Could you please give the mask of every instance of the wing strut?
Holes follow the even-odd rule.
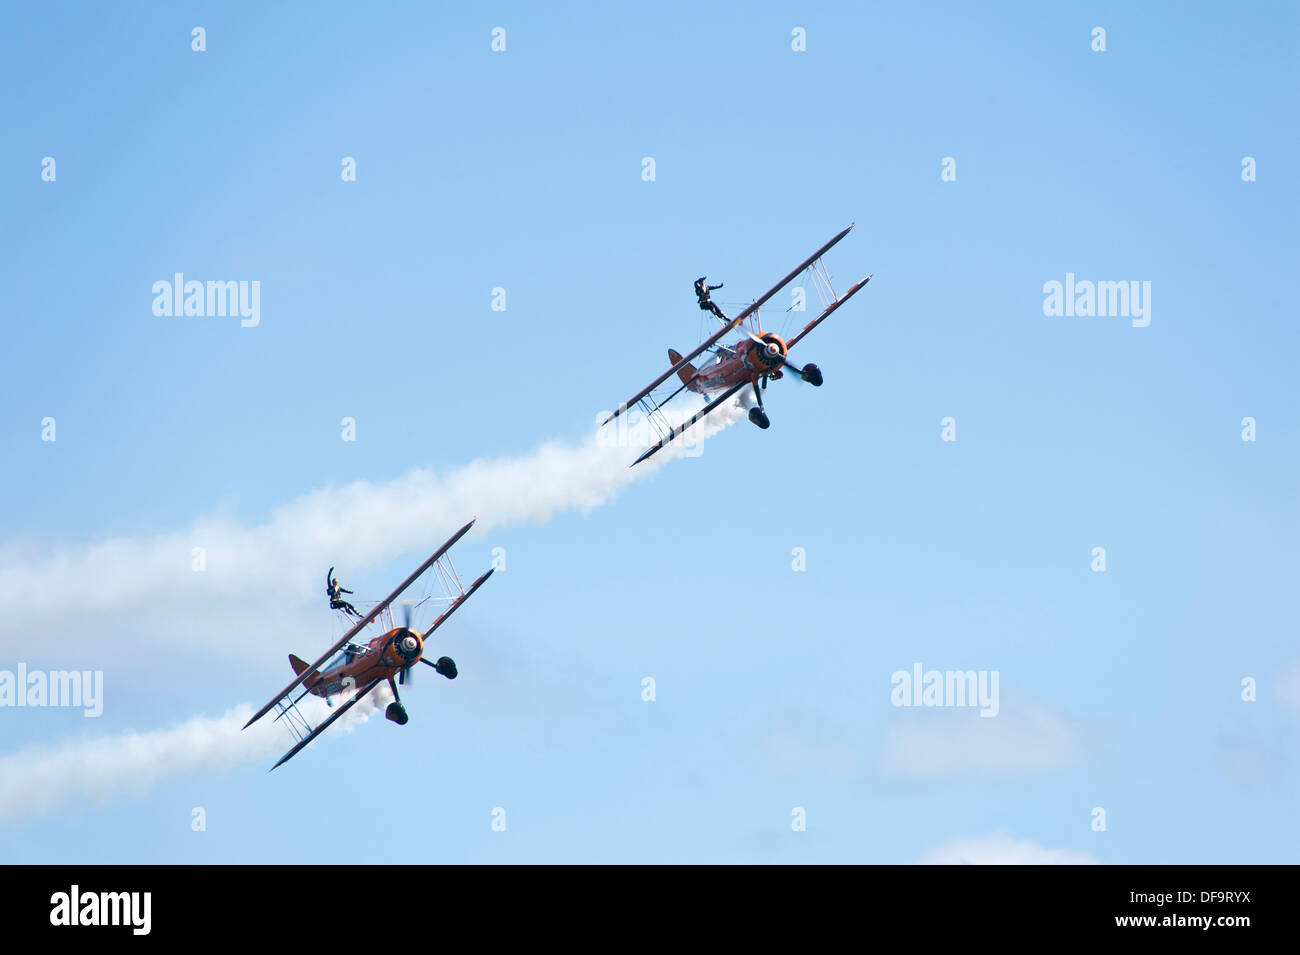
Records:
[[[462,593],[430,626],[422,636],[422,640],[426,640],[435,631],[493,574],[496,568],[491,568],[477,579],[468,590]]]
[[[659,451],[666,445],[678,437],[694,424],[733,396],[743,388],[751,384],[750,380],[744,380],[727,390],[708,404],[684,423],[671,431],[669,435],[645,451],[634,461],[632,467],[640,463]]]
[[[332,713],[329,717],[289,750],[272,768],[272,771],[287,761],[299,752],[365,696],[381,683],[382,679],[375,679]]]
[[[852,287],[842,296],[828,305],[823,312],[796,335],[787,342],[787,352],[819,324],[832,314],[835,310],[869,282],[873,276],[869,275]]]

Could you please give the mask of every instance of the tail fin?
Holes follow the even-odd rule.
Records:
[[[310,664],[293,654],[289,654],[289,661],[296,675],[300,675],[309,668]],[[321,677],[319,673],[309,676],[303,684],[309,688],[320,682]]]
[[[688,363],[678,371],[679,377],[683,384],[689,385],[697,374],[697,370],[692,364]],[[670,348],[668,354],[671,364],[675,366],[682,360],[682,355],[675,350]]]

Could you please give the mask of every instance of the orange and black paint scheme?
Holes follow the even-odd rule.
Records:
[[[769,380],[779,380],[788,370],[815,387],[823,385],[823,375],[819,367],[811,363],[800,367],[789,362],[788,354],[797,343],[871,280],[870,274],[840,296],[835,295],[826,272],[820,262],[822,256],[852,230],[852,224],[835,236],[793,270],[775,286],[732,319],[713,308],[724,326],[685,356],[672,349],[668,351],[670,368],[622,405],[602,423],[607,425],[634,404],[653,401],[653,409],[642,405],[650,413],[684,390],[706,395],[717,395],[686,422],[670,430],[667,436],[641,454],[632,464],[643,462],[683,433],[695,423],[748,386],[753,388],[756,404],[749,412],[749,420],[763,430],[771,425],[763,405],[762,393]],[[829,302],[818,316],[788,341],[773,333],[763,331],[757,322],[759,308],[806,270],[810,270]],[[660,398],[650,396],[675,374],[681,383],[672,393]],[[736,329],[747,335],[733,347],[723,346],[721,340]],[[710,349],[717,358],[714,362],[697,368],[692,361]],[[751,320],[752,328],[742,327],[747,319]]]
[[[250,726],[274,708],[298,737],[298,741],[271,769],[288,761],[376,687],[387,681],[395,698],[386,708],[385,718],[404,726],[409,718],[397,687],[406,683],[413,667],[422,662],[450,680],[459,674],[452,658],[444,656],[431,663],[423,654],[429,637],[494,573],[491,568],[466,588],[462,587],[446,552],[474,526],[472,519],[411,574],[395,591],[352,626],[344,636],[311,664],[292,654],[288,658],[296,679],[254,714],[243,728]],[[450,603],[422,635],[411,626],[409,611],[403,625],[374,636],[365,644],[354,642],[356,636],[387,609],[413,582],[437,564],[439,578],[450,587]],[[329,700],[335,695],[353,693],[320,724],[312,728],[295,707],[309,693]]]
[[[406,674],[416,663],[423,662],[451,680],[459,674],[450,657],[441,657],[435,664],[423,659],[424,642],[420,633],[406,627],[399,627],[374,637],[364,646],[352,646],[344,649],[341,663],[327,670],[308,674],[302,685],[313,695],[328,698],[353,687],[366,685],[374,681],[395,681],[404,685]],[[390,706],[388,718],[402,725],[407,722],[407,714],[398,700]],[[311,664],[290,653],[289,660],[295,674],[302,675],[311,669]]]

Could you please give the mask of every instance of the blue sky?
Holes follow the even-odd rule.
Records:
[[[58,587],[56,606],[0,623],[0,666],[103,669],[105,713],[0,709],[0,754],[166,726],[266,698],[288,679],[285,653],[313,656],[333,633],[318,581],[330,564],[362,595],[381,595],[460,523],[431,526],[375,559],[311,552],[293,582],[208,595],[86,600],[95,582],[18,573],[111,538],[156,542],[205,522],[254,529],[310,491],[531,454],[542,441],[584,442],[596,421],[702,334],[689,283],[707,272],[728,309],[757,295],[850,220],[858,226],[827,260],[838,289],[872,272],[873,282],[798,348],[827,375],[823,389],[772,383],[767,433],[740,422],[597,507],[490,527],[457,548],[462,571],[485,569],[498,546],[509,563],[441,634],[461,678],[418,682],[404,729],[379,720],[317,743],[270,777],[263,756],[0,821],[0,859],[29,862],[914,861],[958,840],[1004,837],[1109,863],[1296,862],[1300,665],[1293,601],[1299,535],[1293,276],[1296,244],[1293,6],[1122,5],[872,7],[835,3],[599,8],[205,4],[7,10],[1,43],[10,91],[0,108],[6,326],[0,572],[11,608],[28,603],[27,585]],[[914,665],[999,671],[1001,714],[891,707],[890,674]],[[180,271],[197,280],[259,280],[262,320],[156,318],[151,285]],[[1043,284],[1078,278],[1151,282],[1151,322],[1043,316]],[[102,567],[124,595],[149,567]],[[358,441],[340,441],[342,417],[356,418]],[[807,832],[791,831],[792,807],[807,809]],[[44,417],[57,419],[57,442],[39,440]],[[1106,572],[1090,571],[1095,546],[1107,548]],[[206,29],[206,52],[191,51],[192,27]]]

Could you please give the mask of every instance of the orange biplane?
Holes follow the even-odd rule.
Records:
[[[309,664],[291,653],[288,658],[297,678],[251,717],[244,729],[274,709],[278,710],[277,720],[283,719],[298,741],[271,769],[289,760],[381,683],[388,681],[394,696],[385,713],[387,719],[404,726],[409,718],[398,693],[397,684],[406,684],[416,663],[423,663],[450,680],[458,674],[454,660],[445,656],[432,663],[422,655],[429,637],[493,574],[491,568],[467,588],[463,588],[447,551],[474,526],[472,519],[419,567],[389,596],[377,604],[317,660]],[[431,577],[441,596],[429,594],[420,600],[406,602],[402,626],[393,626],[390,605],[431,568],[435,571]],[[314,727],[295,705],[310,694],[322,697],[333,707],[332,696],[360,688],[322,722]],[[413,617],[420,608],[431,605],[442,610],[421,633],[413,624]],[[378,622],[380,631],[363,644],[356,640],[372,622]]]
[[[713,312],[724,326],[685,356],[669,348],[670,368],[618,408],[601,425],[608,424],[633,405],[639,405],[647,418],[658,426],[663,439],[643,452],[632,465],[644,461],[747,386],[752,386],[757,403],[749,412],[749,420],[763,430],[771,425],[763,406],[762,392],[770,379],[781,379],[784,369],[796,373],[802,380],[818,387],[824,382],[820,369],[812,362],[800,368],[787,360],[789,350],[871,280],[870,274],[838,297],[820,258],[846,236],[854,226],[848,226],[800,264],[771,289],[731,319],[714,306]],[[808,269],[825,309],[787,342],[773,332],[764,332],[759,321],[759,308]],[[688,420],[675,428],[668,427],[660,408],[684,389],[708,396],[721,392]],[[658,399],[653,393],[675,374],[682,383],[670,394]],[[732,348],[721,343],[723,338],[738,328],[747,335]],[[697,368],[692,361],[706,352],[712,352],[713,361]]]

